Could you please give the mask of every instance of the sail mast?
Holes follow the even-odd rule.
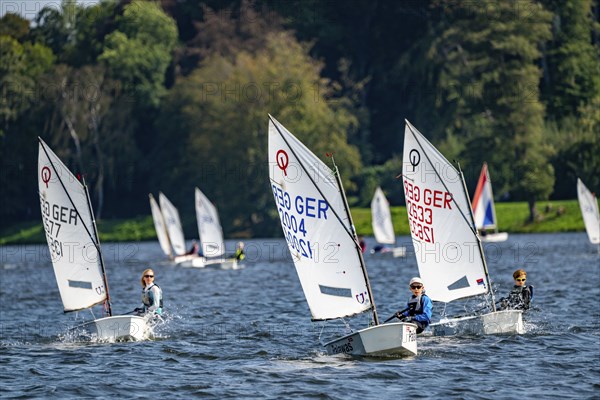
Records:
[[[487,265],[483,250],[483,247],[479,236],[476,229],[475,224],[472,207],[468,207],[471,223],[472,228],[477,242],[480,255],[483,264],[485,276],[491,295],[491,304],[493,312],[496,312],[495,298],[493,289],[490,283],[490,279]],[[464,193],[469,205],[471,202],[466,186],[466,185],[462,171],[460,167],[460,163],[457,162],[458,170],[462,181],[462,185]],[[487,174],[487,164],[486,166],[486,176]],[[493,199],[492,202],[493,205]]]
[[[362,272],[366,283],[368,295],[371,301],[372,306],[373,318],[375,325],[379,325],[379,322],[373,295],[363,256],[359,245],[358,240],[353,222],[349,209],[346,196],[343,187],[340,177],[339,171],[332,154],[331,158],[335,169],[335,175],[344,203],[344,208],[346,212],[352,231],[353,236],[355,243],[355,249],[359,257]]]
[[[82,175],[82,182],[86,196],[88,207],[92,221],[92,224],[94,229],[92,233],[93,235],[94,242],[100,262],[103,279],[104,284],[106,292],[106,304],[109,317],[112,316],[112,310],[111,306],[109,290],[105,268],[101,250],[99,241],[99,237],[96,224],[95,216],[92,208],[88,190],[83,173]]]

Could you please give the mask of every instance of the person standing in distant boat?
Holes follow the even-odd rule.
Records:
[[[411,297],[407,303],[407,307],[404,311],[399,311],[394,315],[403,322],[409,322],[417,325],[417,334],[422,333],[429,324],[432,316],[432,311],[433,307],[431,299],[426,295],[423,282],[419,277],[413,277],[409,283],[409,287],[412,293]]]
[[[154,281],[154,271],[151,269],[146,269],[142,274],[141,280],[142,290],[142,299],[143,307],[134,309],[138,315],[144,315],[149,313],[161,315],[163,310],[163,298],[161,289]]]
[[[526,279],[527,275],[525,270],[521,269],[517,269],[513,274],[514,281],[514,285],[508,296],[499,300],[501,310],[513,309],[526,311],[525,310],[529,310],[532,297],[533,297],[533,285],[526,286]]]
[[[244,243],[240,241],[239,243],[238,241],[237,247],[235,252],[234,257],[237,261],[241,261],[245,258],[244,247]]]
[[[365,253],[366,249],[366,244],[363,236],[359,236],[359,245],[362,253]]]
[[[192,243],[192,248],[185,254],[188,255],[198,255],[199,253],[199,246],[196,240],[193,240]]]

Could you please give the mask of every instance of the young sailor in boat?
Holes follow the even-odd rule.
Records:
[[[142,288],[142,299],[143,307],[134,309],[138,315],[144,315],[150,313],[160,315],[162,314],[163,302],[162,291],[158,285],[154,283],[154,271],[151,269],[146,269],[142,274],[141,280]]]
[[[417,334],[422,333],[424,330],[430,323],[433,308],[431,299],[426,295],[423,282],[419,277],[413,277],[410,281],[409,285],[412,295],[407,304],[407,308],[396,313],[396,317],[402,321],[417,324]]]
[[[526,271],[522,269],[517,269],[513,274],[514,281],[515,283],[511,291],[507,297],[499,300],[501,310],[512,309],[529,310],[531,300],[533,296],[533,286],[526,286]]]
[[[188,255],[198,255],[199,253],[199,246],[196,240],[193,240],[191,249],[185,254]]]
[[[359,243],[361,250],[362,253],[365,253],[366,249],[366,243],[363,237],[364,236],[359,236]]]
[[[371,251],[371,254],[383,253],[387,253],[392,251],[391,248],[388,247],[383,245],[375,245]]]
[[[238,242],[235,254],[234,253],[234,258],[239,261],[241,261],[245,258],[244,247],[244,243],[242,242]]]

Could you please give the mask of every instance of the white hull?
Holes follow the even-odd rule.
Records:
[[[140,316],[128,315],[121,315],[102,318],[89,322],[75,328],[85,330],[91,334],[96,335],[98,339],[106,341],[114,341],[143,340],[148,338],[150,334],[150,329],[145,318]]]
[[[209,258],[206,262],[206,267],[221,269],[228,269],[226,270],[235,269],[240,269],[242,268],[235,258],[231,258],[229,259],[216,259],[210,260]]]
[[[406,247],[393,247],[395,248],[387,249],[382,250],[384,251],[375,252],[371,250],[370,254],[374,256],[383,257],[394,257],[392,258],[404,257],[406,254]]]
[[[329,354],[337,354],[341,353],[358,356],[413,356],[417,354],[416,325],[409,323],[397,323],[384,324],[363,329],[327,343],[324,346]]]
[[[185,255],[177,256],[172,260],[176,265],[180,265],[186,267],[203,267],[205,262],[205,258],[197,255],[189,254],[191,255]]]
[[[508,233],[506,232],[497,232],[493,233],[488,233],[485,235],[480,235],[482,242],[502,242],[507,240],[508,238]]]
[[[184,267],[204,268],[208,267],[218,269],[240,269],[241,267],[235,258],[228,259],[223,259],[219,258],[215,259],[210,259],[203,257],[196,257],[184,261],[179,264]]]
[[[469,335],[508,334],[524,334],[524,328],[521,310],[504,310],[481,315],[477,315],[458,318],[453,318],[442,320],[440,322],[430,325],[434,336]]]

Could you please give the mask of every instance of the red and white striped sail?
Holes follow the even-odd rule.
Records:
[[[473,198],[472,205],[474,214],[475,226],[479,229],[495,229],[497,225],[493,195],[490,177],[488,170],[487,163],[484,162]]]

